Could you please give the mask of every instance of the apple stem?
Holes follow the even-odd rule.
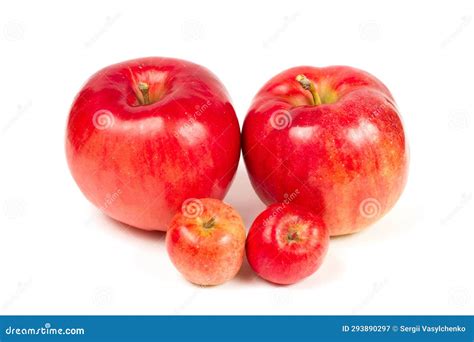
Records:
[[[203,223],[203,227],[207,229],[211,228],[215,225],[216,221],[216,217],[212,216],[214,217],[212,217],[207,221]]]
[[[313,101],[313,105],[317,106],[322,104],[320,97],[313,82],[306,77],[305,75],[301,74],[300,74],[296,76],[296,79],[304,89],[310,91]]]
[[[297,232],[296,231],[292,231],[287,234],[287,239],[290,241],[295,241],[299,239],[299,236]]]
[[[142,95],[142,101],[140,101],[143,105],[147,105],[150,104],[149,91],[149,87],[148,83],[143,82],[139,82],[138,85],[138,87]]]

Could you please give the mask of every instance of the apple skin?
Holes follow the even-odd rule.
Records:
[[[183,203],[182,212],[175,215],[166,234],[166,247],[170,258],[173,263],[186,279],[195,284],[208,286],[221,284],[233,278],[241,267],[245,251],[245,242],[246,232],[242,219],[235,209],[219,200],[208,198],[203,199],[189,199]]]
[[[402,122],[392,95],[380,81],[366,72],[346,66],[337,66],[322,68],[305,66],[289,69],[279,74],[266,83],[254,98],[243,125],[242,142],[243,154],[252,185],[262,201],[267,204],[281,202],[297,192],[291,202],[308,208],[321,216],[333,236],[358,232],[375,222],[392,208],[400,196],[405,186],[408,172],[409,152]],[[295,78],[299,75],[304,75],[313,82],[323,104],[315,105],[310,91],[306,90]]]
[[[309,276],[317,271],[324,259],[329,245],[329,231],[321,219],[309,210],[290,204],[277,203],[270,206],[257,217],[250,228],[246,243],[246,254],[250,265],[259,276],[268,281],[278,284],[287,285],[295,283]]]
[[[168,58],[151,57],[127,61],[104,68],[89,79],[77,96],[72,106],[67,124],[66,153],[70,170],[80,189],[91,202],[109,216],[132,226],[148,230],[166,230],[171,219],[185,199],[192,197],[209,197],[222,199],[228,191],[238,165],[240,153],[240,131],[238,121],[226,91],[220,81],[209,71],[203,67],[186,61]],[[140,88],[141,84],[149,85],[148,93],[144,94]],[[145,95],[150,99],[145,104]]]

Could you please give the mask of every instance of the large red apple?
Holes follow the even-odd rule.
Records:
[[[406,138],[399,113],[391,93],[378,79],[366,72],[346,66],[335,66],[326,68],[298,67],[284,71],[267,82],[255,97],[243,125],[243,153],[252,184],[260,198],[267,204],[288,200],[306,207],[321,215],[333,236],[357,232],[375,222],[392,208],[401,194],[406,182],[409,157]]]
[[[185,199],[192,197],[210,197],[223,199],[235,174],[239,159],[240,147],[239,124],[227,93],[220,81],[208,70],[198,65],[182,60],[167,58],[143,58],[112,65],[98,72],[89,79],[77,96],[71,108],[67,128],[66,150],[69,167],[75,180],[86,197],[106,214],[119,221],[147,230],[166,230],[171,219]]]
[[[256,273],[266,280],[279,284],[293,284],[314,273],[320,266],[323,261],[327,251],[329,242],[329,232],[323,222],[318,216],[307,209],[303,209],[292,204],[272,204],[256,218],[249,231],[246,244],[246,252],[249,263]]]
[[[186,279],[198,285],[219,285],[233,278],[242,266],[245,247],[245,227],[239,214],[230,206],[218,200],[208,198],[206,199],[189,199],[182,203],[182,211],[173,218],[166,236],[166,245],[169,256],[173,263]]]

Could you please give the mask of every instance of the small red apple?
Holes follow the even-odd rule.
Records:
[[[221,83],[210,71],[198,65],[178,59],[152,57],[133,60],[109,66],[98,72],[89,79],[77,96],[71,108],[67,128],[66,151],[69,167],[76,182],[86,197],[106,214],[115,219],[133,226],[148,230],[166,230],[171,219],[185,199],[192,197],[210,197],[222,199],[230,186],[238,164],[240,153],[240,133],[238,121],[226,91]]]
[[[292,203],[304,206],[320,215],[330,230],[331,235],[349,234],[362,230],[380,218],[392,208],[402,193],[407,179],[409,153],[403,125],[393,97],[383,83],[368,73],[351,67],[335,66],[326,68],[298,67],[287,70],[274,77],[263,86],[254,99],[244,122],[242,135],[243,153],[247,169],[253,186],[262,201],[267,204],[283,202],[288,195],[297,193]]]
[[[174,216],[167,232],[166,239],[166,245],[169,257],[175,266],[188,281],[199,285],[219,285],[233,278],[242,266],[245,247],[245,229],[242,219],[235,209],[217,199],[206,198],[204,199],[189,199],[182,203],[182,211]]]
[[[268,281],[279,284],[293,284],[314,273],[322,263],[327,251],[329,243],[329,232],[321,219],[309,210],[290,204],[272,204],[257,217],[250,228],[246,243],[246,252],[249,263],[257,274]]]

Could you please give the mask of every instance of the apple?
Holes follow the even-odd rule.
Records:
[[[393,207],[403,191],[407,178],[409,155],[406,137],[401,119],[393,97],[385,85],[369,73],[348,66],[336,66],[321,68],[302,66],[284,71],[267,82],[256,95],[244,121],[242,137],[243,154],[252,185],[263,202],[269,204],[283,201],[290,197],[292,203],[304,206],[321,216],[333,236],[357,232],[377,221]]]
[[[233,278],[241,267],[245,249],[245,238],[246,232],[242,219],[235,209],[219,200],[210,198],[198,199],[191,198],[182,203],[182,212],[176,214],[172,220],[166,235],[166,247],[171,261],[187,280],[195,284],[207,286],[221,284]]]
[[[257,274],[264,279],[274,283],[286,285],[295,283],[313,274],[320,266],[327,252],[329,241],[329,231],[320,217],[306,209],[292,204],[278,203],[270,206],[257,217],[250,228],[246,243],[246,254],[250,265]]]
[[[210,71],[201,66],[178,59],[153,57],[132,60],[106,67],[91,77],[74,100],[67,123],[66,154],[70,170],[80,189],[91,202],[112,218],[130,225],[147,230],[166,230],[171,219],[178,212],[183,201],[193,197],[209,197],[222,199],[228,190],[238,165],[240,150],[240,131],[238,121],[224,86]]]

